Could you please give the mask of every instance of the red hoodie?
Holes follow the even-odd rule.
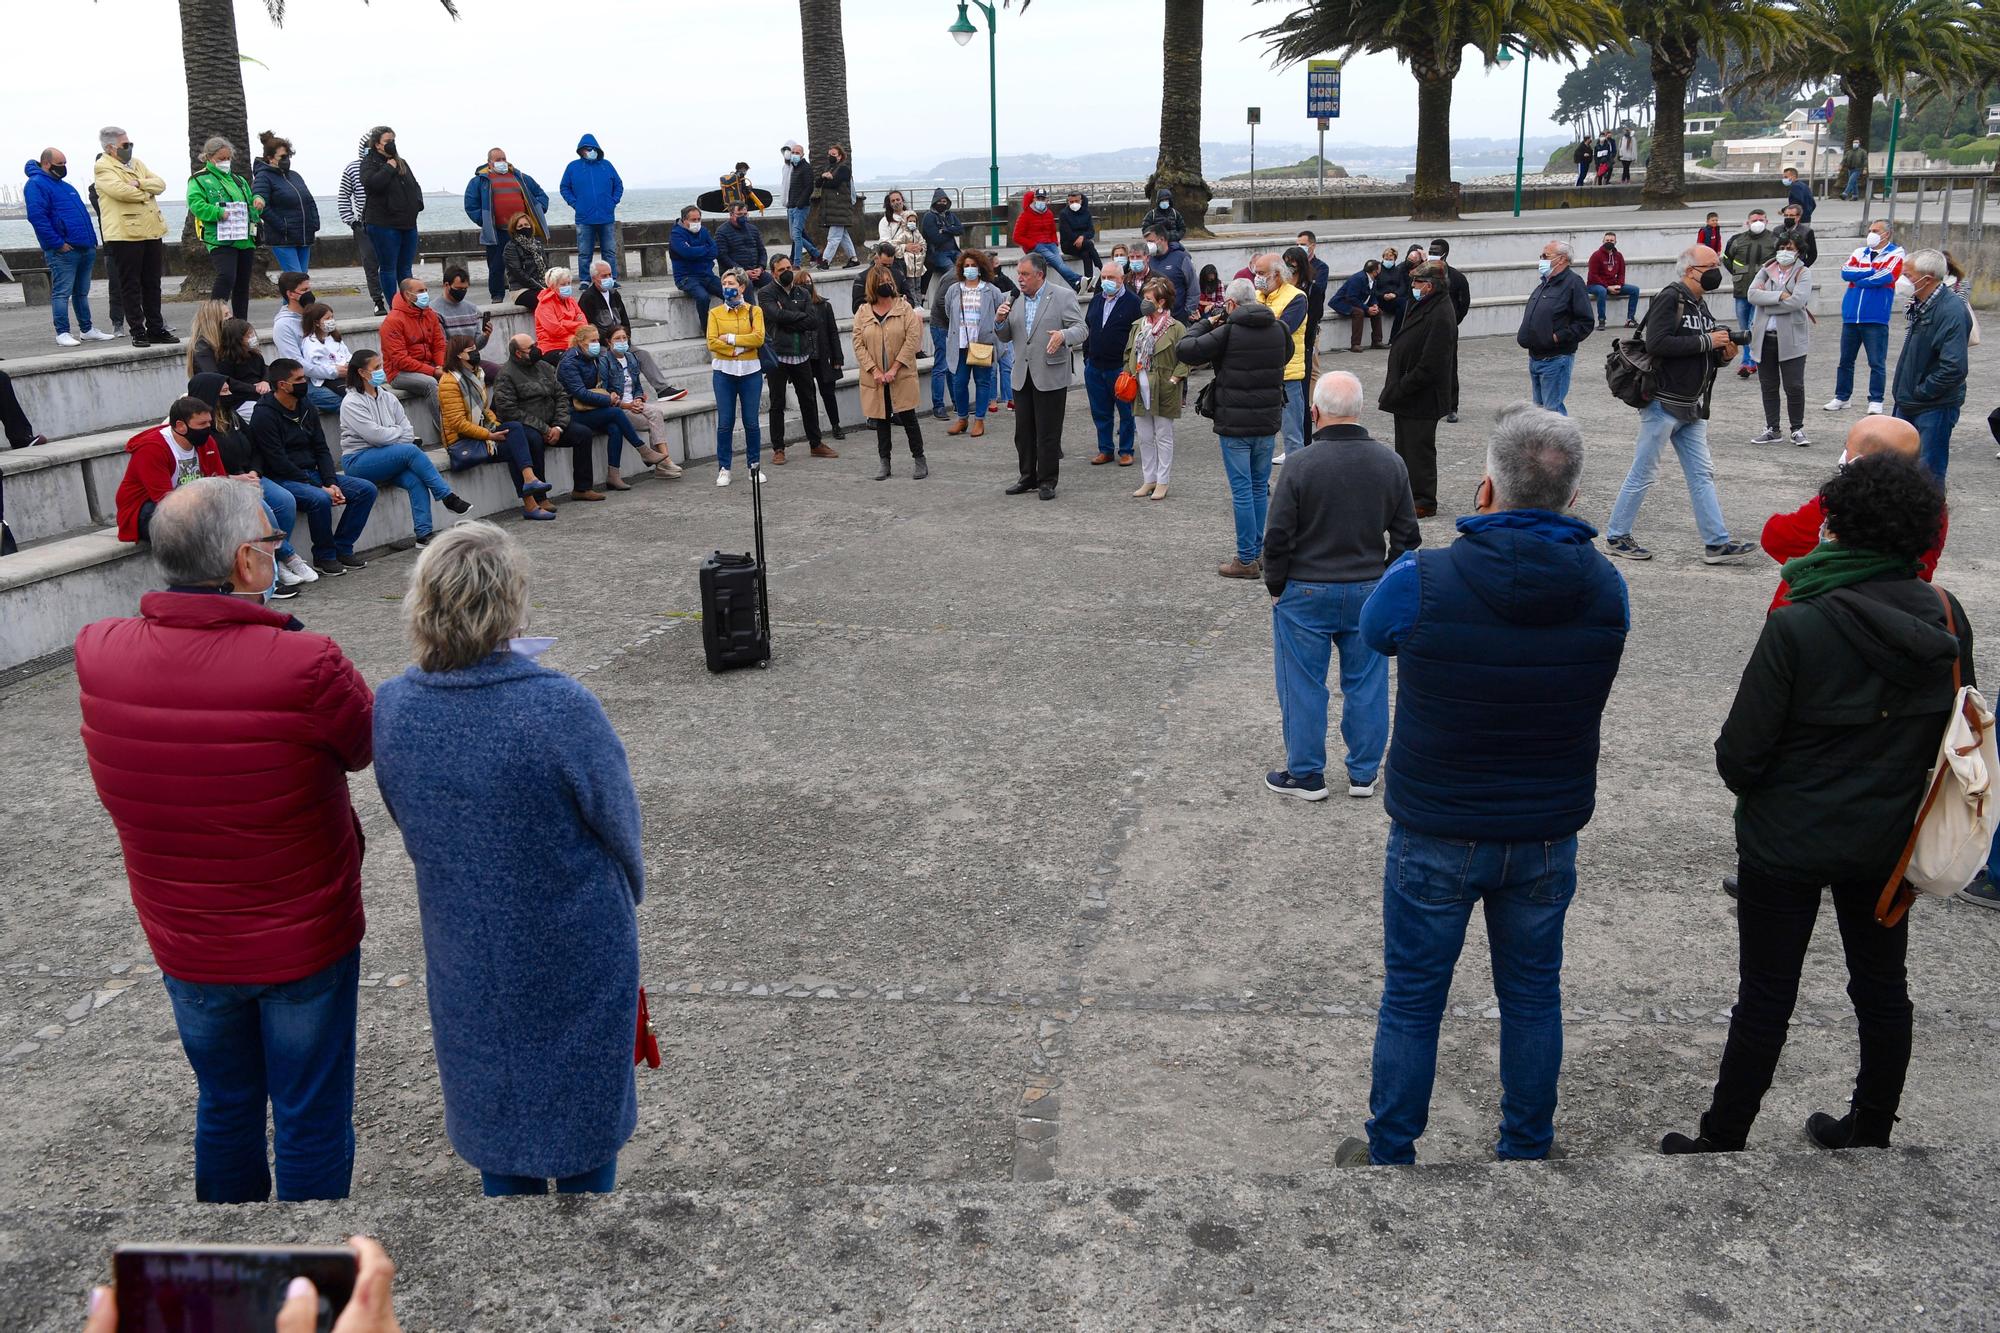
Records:
[[[1823,507],[1817,495],[1796,511],[1774,515],[1768,520],[1761,534],[1761,548],[1782,566],[1787,561],[1807,554],[1818,546],[1824,521]],[[1947,510],[1941,518],[1937,539],[1920,560],[1920,576],[1927,582],[1931,581],[1948,533],[1949,515]],[[1769,610],[1773,611],[1789,604],[1789,583],[1781,578]]]
[[[1013,243],[1025,252],[1031,252],[1037,245],[1058,243],[1058,229],[1056,217],[1050,212],[1038,212],[1032,207],[1038,198],[1036,190],[1028,190],[1023,193],[1021,211],[1017,218],[1012,235]]]
[[[170,426],[159,425],[146,428],[127,441],[128,462],[115,496],[118,538],[124,542],[139,542],[138,521],[142,506],[149,502],[157,504],[175,488],[175,465],[172,451],[166,439]],[[212,436],[196,449],[197,462],[203,477],[222,477],[228,474]]]

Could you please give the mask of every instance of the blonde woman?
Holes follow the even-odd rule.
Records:
[[[712,356],[712,386],[718,407],[717,436],[717,487],[730,485],[733,435],[738,415],[742,418],[747,462],[756,483],[765,481],[764,470],[759,467],[761,444],[759,409],[763,380],[759,352],[765,340],[764,318],[760,304],[745,298],[750,284],[743,270],[732,268],[721,277],[722,300],[707,311],[706,342]]]
[[[543,276],[544,287],[536,294],[533,327],[538,349],[543,359],[553,363],[559,361],[572,345],[579,330],[592,327],[577,298],[574,273],[566,267],[552,267]]]
[[[640,809],[625,752],[594,694],[510,646],[529,618],[529,567],[521,546],[494,524],[471,521],[444,531],[417,559],[402,606],[416,664],[377,690],[374,715],[375,777],[413,863],[427,965],[427,1000],[444,1102],[446,1133],[457,1156],[479,1171],[487,1196],[557,1193],[605,1193],[615,1189],[617,1156],[636,1126],[636,1092],[632,1055],[639,991],[636,907],[645,892]]]
[[[1140,316],[1129,331],[1123,369],[1138,380],[1138,395],[1133,405],[1135,434],[1142,468],[1143,483],[1133,494],[1134,498],[1166,499],[1172,463],[1175,427],[1181,412],[1188,368],[1179,361],[1176,348],[1186,328],[1173,317],[1174,287],[1164,278],[1151,278],[1142,286]]]

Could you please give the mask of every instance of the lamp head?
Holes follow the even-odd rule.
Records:
[[[978,31],[970,22],[965,3],[961,0],[956,21],[948,30],[958,45],[962,47],[968,44]]]

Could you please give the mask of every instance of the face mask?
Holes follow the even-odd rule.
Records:
[[[297,305],[302,308],[314,302],[314,292],[309,288],[297,291],[295,298]]]
[[[1082,204],[1079,202],[1071,202],[1068,206],[1071,212],[1079,212],[1082,208]]]
[[[935,200],[931,206],[934,211],[942,213],[948,210],[950,203],[946,200]]]
[[[1775,261],[1782,266],[1789,267],[1797,263],[1799,257],[1795,251],[1787,250],[1780,250],[1774,257]]]
[[[1127,261],[1126,256],[1120,255],[1113,255],[1107,261],[1107,267],[1112,267],[1122,271],[1126,269],[1127,265]]]
[[[1148,241],[1146,247],[1148,254],[1163,254],[1166,248],[1162,243]]]
[[[268,551],[260,546],[256,548],[271,560],[271,572],[269,581],[259,596],[261,602],[268,603],[272,598],[276,591],[278,580],[277,557],[275,551]]]
[[[1116,298],[1121,291],[1121,284],[1116,280],[1105,278],[1100,280],[1100,289],[1107,297]]]
[[[558,291],[559,296],[564,299],[571,299],[574,294],[574,284],[565,283],[559,286]]]
[[[586,160],[593,161],[597,160],[599,156],[599,151],[595,149],[585,149],[583,155]]]
[[[447,288],[447,294],[450,300],[456,303],[464,301],[470,288],[462,287]]]
[[[515,363],[525,365],[530,364],[533,359],[533,353],[518,350],[511,353],[511,358]]]
[[[968,267],[962,270],[962,278],[967,283],[976,283],[979,279],[979,270],[975,267]]]
[[[1412,299],[1413,303],[1419,303],[1424,299],[1427,294],[1423,289],[1413,289],[1412,294]]]
[[[1041,201],[1037,200],[1033,205],[1034,212],[1042,213],[1047,213],[1047,205]]]
[[[1546,277],[1551,273],[1553,265],[1551,260],[1547,258],[1540,258],[1537,265],[1538,273],[1541,277]]]
[[[324,340],[334,339],[337,335],[337,325],[331,321],[322,325],[318,336]]]
[[[610,276],[606,276],[599,279],[598,284],[600,290],[608,292],[614,289],[617,284],[615,278]]]
[[[1866,248],[1873,250],[1882,248],[1885,238],[1879,233],[1871,231],[1866,238]]]
[[[629,352],[629,342],[624,340],[617,340],[612,344],[614,352],[622,356]]]
[[[522,228],[517,230],[514,234],[517,239],[526,242],[532,233],[531,228]]]
[[[781,286],[789,288],[793,286],[795,281],[795,277],[792,271],[788,269],[779,273],[776,279]]]
[[[399,155],[396,141],[392,138],[381,150],[382,154],[385,158],[395,158]]]
[[[211,163],[214,169],[225,174],[231,172],[232,158],[217,158]],[[66,174],[66,168],[57,168],[56,175]]]
[[[59,179],[63,179],[67,174],[67,168],[66,164],[57,164],[46,169],[48,174],[54,178]]]
[[[601,351],[601,344],[597,342],[592,342],[587,344],[585,349],[588,356],[594,358],[600,355]]]
[[[133,144],[127,143],[117,149],[117,158],[122,163],[129,164],[133,155]]]
[[[740,289],[725,289],[724,296],[726,305],[733,308],[741,304],[743,299]]]
[[[1701,286],[1704,291],[1715,291],[1721,286],[1722,275],[1719,269],[1709,269],[1703,272],[1701,279]]]
[[[1603,244],[1603,248],[1607,251],[1615,252],[1617,248],[1617,243],[1613,240],[1606,240]]]
[[[192,450],[197,450],[211,441],[213,432],[211,428],[197,428],[187,427],[185,431],[185,441],[188,448]]]
[[[430,303],[429,292],[423,292],[417,294],[412,300],[412,304],[419,309],[427,309]]]
[[[1169,196],[1162,196],[1158,202],[1158,207],[1163,210],[1171,209],[1171,201]]]
[[[370,372],[370,383],[379,388],[386,385],[388,381],[387,373],[379,367]]]
[[[795,155],[788,151],[782,154],[782,160],[789,165],[795,163],[796,159]]]
[[[509,162],[503,159],[495,162],[491,165],[491,169],[494,173],[501,174],[506,174],[511,170]]]
[[[1150,299],[1143,300],[1140,307],[1142,316],[1150,319],[1158,313],[1158,307],[1156,302]]]
[[[275,166],[281,172],[288,171],[292,160],[292,155],[288,153],[282,154],[276,159]]]
[[[1253,287],[1259,291],[1268,291],[1270,288],[1270,280],[1266,277],[1262,275],[1253,275]]]
[[[1753,234],[1760,234],[1765,230],[1766,226],[1765,222],[1761,220],[1754,220],[1749,223],[1748,230]]]

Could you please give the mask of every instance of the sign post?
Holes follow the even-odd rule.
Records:
[[[1830,122],[1833,115],[1834,105],[1830,96],[1823,106],[1809,109],[1808,118],[1813,127],[1814,132],[1811,163],[1807,175],[1808,179],[1821,187],[1819,192],[1824,193],[1824,184],[1820,179],[1820,139],[1822,126]]]
[[[1261,108],[1252,106],[1247,109],[1247,122],[1249,127],[1250,145],[1250,192],[1253,202],[1256,196],[1255,152],[1255,130],[1261,119]]]
[[[1330,126],[1330,120],[1339,116],[1342,62],[1337,60],[1312,60],[1307,62],[1308,85],[1307,116],[1316,120],[1319,137],[1318,170],[1318,191],[1324,195],[1325,167],[1325,134]]]

